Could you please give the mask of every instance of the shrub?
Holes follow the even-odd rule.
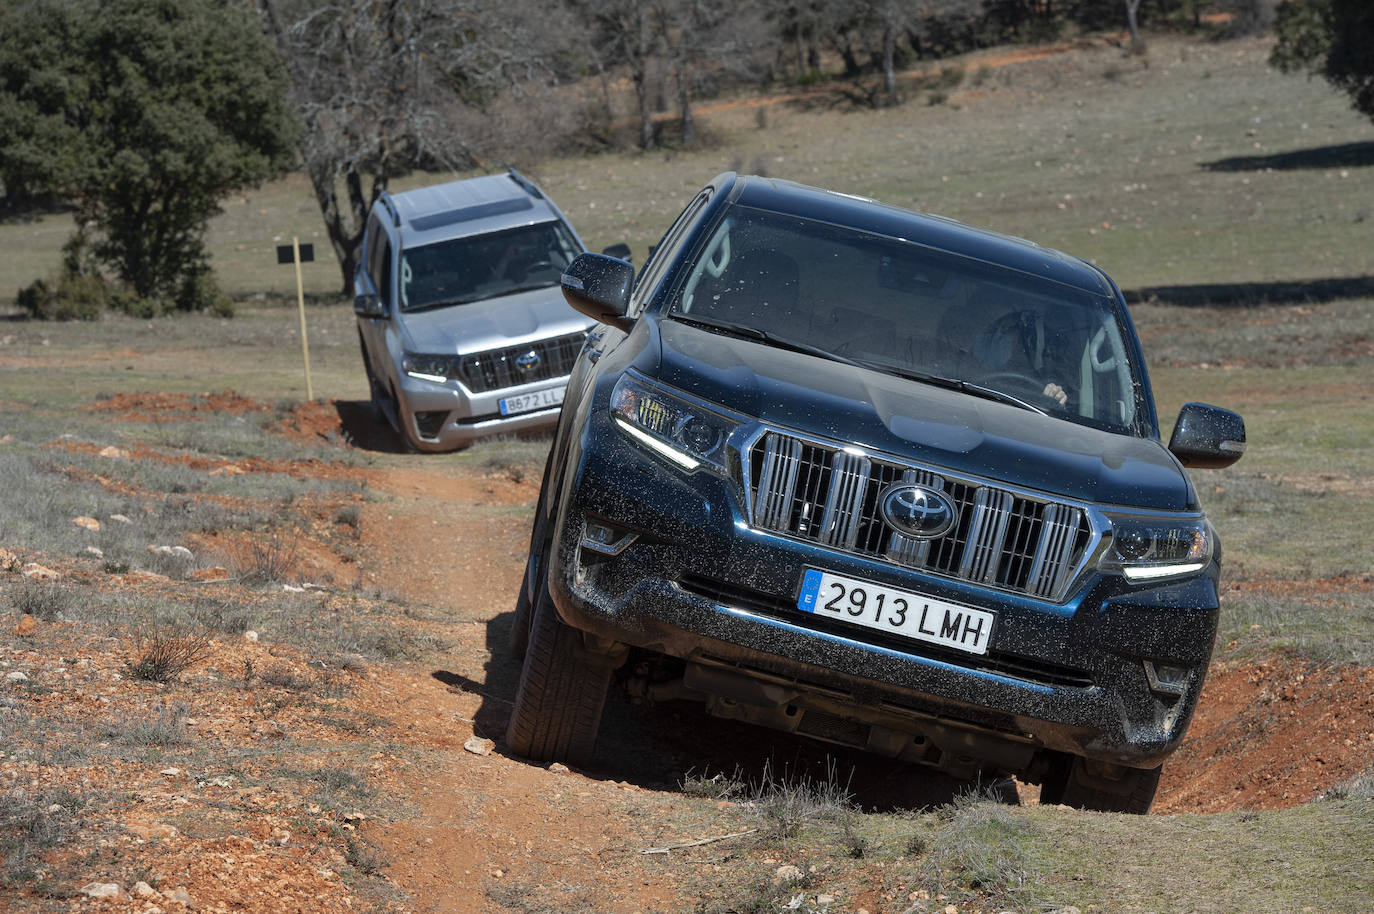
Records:
[[[209,657],[212,645],[208,634],[203,631],[190,632],[174,627],[165,628],[157,627],[147,636],[140,636],[138,646],[139,659],[125,664],[125,675],[133,679],[163,683],[169,682],[186,670]]]

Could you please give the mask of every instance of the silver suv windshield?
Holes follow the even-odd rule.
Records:
[[[400,262],[399,298],[401,312],[412,312],[469,303],[555,285],[564,269],[581,250],[562,222],[548,222],[497,232],[470,236],[403,250]]]
[[[870,368],[982,394],[1087,425],[1125,433],[1134,431],[1138,408],[1135,373],[1111,299],[1003,267],[832,224],[735,206],[716,228],[681,283],[668,312],[722,330],[739,329],[756,338],[817,349]]]

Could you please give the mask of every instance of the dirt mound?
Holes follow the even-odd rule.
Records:
[[[1214,670],[1207,683],[1187,739],[1165,768],[1156,812],[1220,812],[1229,810],[1283,808],[1299,805],[1368,770],[1374,755],[1374,668],[1351,665],[1321,667],[1295,656],[1277,656],[1261,663]]]
[[[339,401],[310,401],[291,408],[282,419],[271,425],[269,430],[295,443],[308,446],[317,446],[323,443],[345,445],[349,444],[339,408]]]

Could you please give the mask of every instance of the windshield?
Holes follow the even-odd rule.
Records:
[[[960,382],[973,394],[981,387],[1049,414],[1113,431],[1131,433],[1137,416],[1136,381],[1111,299],[1003,267],[848,228],[736,206],[715,229],[672,300],[669,313],[716,324],[722,330],[733,324],[813,347],[892,374]]]
[[[404,250],[401,256],[399,294],[401,311],[410,312],[451,305],[463,304],[557,284],[563,270],[580,251],[570,232],[559,222],[549,222],[500,232],[476,235]]]

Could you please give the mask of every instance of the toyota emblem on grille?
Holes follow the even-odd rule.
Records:
[[[888,524],[903,535],[917,539],[933,539],[943,535],[954,526],[956,519],[956,510],[951,500],[938,491],[927,487],[909,484],[901,484],[887,488],[880,497],[881,514]]]
[[[516,366],[523,372],[528,372],[540,365],[542,359],[538,352],[534,350],[530,350],[516,357],[515,362]]]

